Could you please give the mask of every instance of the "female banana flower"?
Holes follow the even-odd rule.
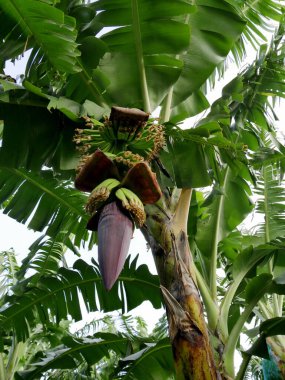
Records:
[[[91,192],[86,208],[91,215],[91,217],[87,225],[88,230],[98,231],[98,252],[99,266],[105,288],[109,291],[118,277],[122,269],[129,249],[130,241],[133,235],[134,225],[142,226],[145,220],[144,204],[149,204],[157,202],[161,196],[161,191],[155,175],[146,162],[137,162],[123,175],[119,175],[122,171],[118,168],[117,164],[98,149],[87,160],[75,180],[75,185],[79,190],[84,191]]]

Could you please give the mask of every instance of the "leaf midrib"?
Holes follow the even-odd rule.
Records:
[[[18,4],[15,4],[14,0],[9,0],[12,5],[13,5],[14,9],[14,10],[17,14],[20,20],[21,20],[20,23],[24,24],[28,30],[30,35],[32,35],[35,39],[38,45],[42,47],[42,43],[41,42],[37,37],[37,33],[34,33],[33,30],[30,25],[31,23],[27,22],[30,20],[28,18],[24,18],[22,15],[21,11],[18,8]]]
[[[126,338],[121,338],[121,339],[105,341],[100,342],[88,343],[83,343],[82,345],[75,347],[71,348],[60,355],[55,357],[51,360],[42,366],[38,368],[35,372],[32,373],[32,377],[29,379],[34,379],[36,374],[41,374],[46,368],[46,370],[50,369],[51,364],[57,360],[60,359],[65,358],[63,357],[68,356],[74,352],[80,351],[84,349],[85,348],[89,348],[93,346],[97,346],[110,344],[111,345],[114,343],[123,343],[127,342]]]
[[[71,288],[81,286],[90,283],[95,283],[102,280],[98,277],[96,278],[89,279],[85,280],[83,279],[80,281],[76,281],[71,284],[68,284],[68,286],[60,286],[62,287],[56,289],[33,301],[24,307],[20,308],[16,313],[10,315],[10,317],[6,317],[4,321],[3,320],[2,325],[5,325],[7,321],[13,320],[13,318],[24,311],[25,310],[35,305],[40,303],[44,300],[62,291],[64,291]],[[157,289],[160,287],[156,285],[144,280],[138,279],[134,277],[129,277],[119,276],[118,279],[119,280],[126,282],[135,282],[140,283],[143,285],[147,285]],[[36,290],[41,290],[43,289],[36,288]],[[17,308],[19,304],[20,303],[17,303]],[[79,272],[76,273],[80,274]]]
[[[22,170],[13,168],[4,168],[7,170],[15,174],[20,177],[24,178],[24,179],[38,188],[53,198],[57,200],[61,204],[65,206],[74,213],[80,216],[85,219],[87,219],[86,214],[78,208],[75,207],[63,198],[58,195],[50,190],[50,189],[41,184],[23,172]]]

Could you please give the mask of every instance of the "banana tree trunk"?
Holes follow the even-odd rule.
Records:
[[[165,209],[155,206],[150,206],[146,208],[148,214],[147,227],[142,231],[152,250],[161,284],[162,293],[164,298],[169,325],[169,332],[175,364],[177,380],[214,380],[226,379],[219,372],[215,365],[213,351],[210,343],[209,336],[203,313],[203,308],[196,282],[193,262],[186,232],[187,220],[190,198],[183,194],[183,190],[174,213],[172,213],[170,208]]]

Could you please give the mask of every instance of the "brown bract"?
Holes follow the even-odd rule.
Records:
[[[75,180],[75,187],[79,190],[87,192],[91,192],[94,188],[107,178],[119,178],[119,173],[117,168],[111,159],[108,158],[101,150],[97,149],[87,160],[81,169],[77,176]]]
[[[146,162],[141,162],[134,165],[127,173],[122,181],[122,186],[127,188],[131,190],[138,195],[141,201],[145,204],[152,204],[158,201],[162,195],[160,187],[156,178],[156,174],[154,173]]]
[[[115,163],[110,159],[101,151],[98,149],[86,162],[75,179],[75,187],[81,191],[90,192],[103,181],[108,178],[116,178],[120,179],[119,171]],[[121,183],[122,186],[128,188],[138,195],[138,196],[144,204],[151,204],[156,202],[161,198],[162,193],[155,174],[146,162],[139,162],[134,165],[125,175]]]
[[[136,108],[129,108],[119,107],[113,106],[111,109],[110,117],[109,119],[112,124],[118,128],[122,127],[127,128],[133,129],[137,129],[144,125],[147,121],[149,117],[149,114]]]

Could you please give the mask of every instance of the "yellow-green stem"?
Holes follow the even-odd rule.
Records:
[[[175,87],[171,86],[165,99],[164,100],[160,116],[161,117],[161,121],[164,123],[169,121],[171,114],[171,108],[173,93],[174,88]]]
[[[219,326],[220,332],[224,340],[226,341],[228,337],[228,316],[230,307],[232,303],[232,301],[239,286],[241,281],[241,279],[240,279],[232,282],[232,283],[228,289],[223,299],[220,310]]]
[[[264,317],[264,319],[268,319],[272,318],[272,314],[268,309],[267,305],[265,304],[264,303],[264,302],[260,300],[258,303],[260,309]]]
[[[269,219],[268,215],[269,213],[268,206],[269,202],[269,198],[267,190],[267,186],[264,186],[264,198],[265,228],[265,243],[269,243],[271,239],[270,232]],[[277,316],[279,315],[279,306],[277,293],[272,295],[273,303],[274,315]],[[270,275],[274,276],[273,269],[273,258],[271,258],[268,263],[268,270]],[[265,176],[265,168],[263,168],[262,173],[263,171],[263,176]]]
[[[0,379],[6,380],[5,379],[5,368],[3,355],[4,354],[0,353]]]
[[[216,223],[214,235],[214,238],[212,242],[211,260],[210,271],[210,288],[213,299],[216,303],[217,297],[217,259],[218,245],[220,238],[219,234],[220,230],[220,225],[222,213],[224,202],[224,195],[221,195],[219,200],[218,202],[218,206],[216,218]],[[223,183],[223,188],[224,188],[227,182],[228,177],[229,173],[229,167],[227,167],[225,171],[225,175]]]
[[[219,312],[218,313],[218,308],[216,304],[213,300],[211,296],[210,291],[203,277],[195,265],[195,273],[198,286],[200,292],[204,303],[207,315],[209,329],[213,332],[215,331],[217,324]]]
[[[279,307],[279,316],[282,317],[283,311],[284,295],[279,295],[278,299]]]
[[[21,357],[23,356],[25,347],[25,343],[21,342],[16,343],[15,341],[14,347],[12,352],[11,350],[11,356],[10,354],[7,366],[6,377],[7,380],[14,380],[14,376],[16,371],[17,371],[18,363]]]
[[[179,233],[180,231],[184,231],[187,235],[187,225],[190,206],[192,193],[192,189],[190,188],[185,188],[181,190],[181,192],[176,209],[172,224],[173,224],[172,230],[175,235]]]
[[[234,366],[234,354],[236,347],[237,342],[244,324],[248,318],[256,304],[256,300],[254,300],[254,301],[247,305],[247,306],[234,326],[232,330],[227,343],[225,347],[224,354],[224,365],[228,374],[232,377],[234,378],[235,373]]]
[[[167,95],[164,100],[161,112],[161,121],[164,122],[164,123],[169,121],[170,120],[171,112],[172,98],[173,100],[174,85],[172,85],[169,90]],[[185,23],[186,25],[188,24],[190,19],[190,15],[188,14],[185,19]],[[176,58],[179,59],[180,55],[176,55]]]
[[[133,26],[133,30],[135,41],[135,47],[136,51],[139,74],[143,99],[144,103],[144,111],[150,113],[151,111],[151,106],[149,97],[148,90],[146,75],[144,62],[142,42],[142,37],[140,27],[140,20],[138,2],[137,0],[132,0],[132,6]]]

